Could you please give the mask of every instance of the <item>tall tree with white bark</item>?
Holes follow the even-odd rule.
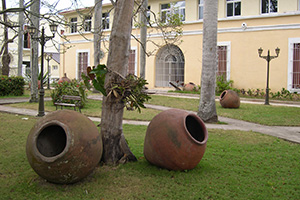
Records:
[[[24,13],[25,12],[21,11],[19,13],[19,19],[18,42],[18,76],[22,76],[22,72],[23,56],[23,31],[24,17]],[[24,0],[19,0],[19,6],[20,8],[24,8]]]
[[[100,63],[101,55],[101,42],[102,24],[102,0],[95,0],[94,15],[94,33],[93,38],[94,36],[94,66],[96,66]]]
[[[35,40],[31,40],[30,43],[31,41],[30,47],[31,45],[31,57],[30,61],[31,65],[31,97],[29,102],[38,102],[38,69],[39,71],[38,64],[38,50],[39,42]],[[39,17],[40,11],[40,0],[33,0],[31,5],[30,8],[31,13],[30,17],[32,24],[35,28],[38,28],[40,19]],[[38,37],[39,33],[37,30],[36,32],[33,36],[34,38]]]
[[[147,27],[147,16],[148,4],[148,0],[143,0],[141,8],[141,20],[140,37],[140,41],[141,39],[140,46],[140,77],[145,78],[146,62],[146,51]]]
[[[10,76],[9,75],[9,65],[11,60],[8,49],[8,33],[7,22],[8,24],[7,13],[5,12],[3,13],[4,29],[4,39],[3,52],[1,62],[2,60],[2,75]],[[6,10],[6,0],[2,0],[2,9],[5,10]]]
[[[203,47],[202,64],[201,87],[201,93],[199,106],[198,115],[204,122],[217,122],[218,118],[216,110],[215,99],[216,76],[217,64],[217,33],[218,11],[218,0],[204,0],[204,4],[203,27]]]

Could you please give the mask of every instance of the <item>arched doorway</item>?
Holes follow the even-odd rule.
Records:
[[[184,56],[182,52],[178,46],[174,45],[166,45],[160,49],[156,57],[156,65],[155,86],[158,87],[168,87],[170,86],[169,82],[173,82],[173,83],[177,82],[182,83],[184,82]]]

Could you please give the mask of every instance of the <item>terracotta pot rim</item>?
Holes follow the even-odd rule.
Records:
[[[36,152],[37,157],[38,157],[43,161],[49,163],[51,163],[64,156],[69,150],[71,143],[71,137],[69,128],[64,124],[61,122],[57,120],[52,120],[45,123],[40,127],[38,129],[35,133],[33,137],[34,138],[33,143],[36,145],[33,145],[33,151]],[[66,135],[66,144],[64,150],[58,154],[54,156],[50,157],[45,156],[38,150],[37,145],[37,141],[38,137],[44,129],[50,126],[54,126],[52,125],[60,126],[64,131]]]
[[[184,127],[185,131],[191,140],[195,143],[199,145],[203,145],[203,144],[207,143],[208,137],[208,133],[206,127],[204,123],[196,114],[190,113],[184,117]],[[202,129],[203,130],[204,138],[202,141],[196,140],[191,134],[187,127],[186,123],[187,117],[192,117],[198,122]]]
[[[228,92],[228,90],[224,90],[221,94],[220,97],[220,101],[222,101],[224,99]]]

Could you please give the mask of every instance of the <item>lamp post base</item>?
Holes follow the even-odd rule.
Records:
[[[267,88],[266,91],[265,104],[263,105],[270,105],[269,102],[269,88]]]
[[[39,107],[38,114],[37,116],[39,117],[43,117],[45,115],[44,108],[44,90],[42,87],[39,92]]]

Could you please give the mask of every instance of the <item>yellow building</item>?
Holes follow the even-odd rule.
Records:
[[[267,55],[268,48],[271,55],[275,55],[275,48],[280,47],[280,56],[270,62],[270,85],[271,91],[277,91],[286,88],[293,92],[300,92],[300,4],[300,0],[287,0],[283,1],[273,0],[219,0],[218,7],[218,74],[224,74],[227,80],[234,80],[234,88],[245,89],[264,89],[266,85],[267,61],[258,57],[258,50],[261,46],[264,50],[263,56]],[[199,85],[201,77],[203,10],[203,0],[190,0],[173,2],[164,0],[148,0],[148,7],[151,11],[150,20],[154,19],[153,13],[163,17],[167,13],[177,12],[181,14],[183,23],[182,42],[169,47],[163,46],[156,47],[152,42],[147,42],[147,51],[154,51],[153,55],[146,58],[146,68],[145,75],[150,88],[170,88],[169,82],[181,81],[185,83],[192,82]],[[70,11],[61,13],[70,24],[65,29],[64,36],[68,39],[61,41],[61,48],[65,53],[60,55],[60,76],[66,73],[69,78],[78,78],[87,66],[93,66],[93,36],[91,32],[93,25],[91,9],[84,9],[80,11]],[[139,75],[139,64],[140,44],[132,37],[130,62],[130,72]],[[113,11],[108,13],[111,8],[111,4],[104,4],[103,9],[104,35],[108,36],[112,25]],[[162,35],[148,28],[148,39],[162,45]],[[132,33],[135,37],[139,39],[140,30],[134,27]],[[107,52],[108,45],[106,41],[102,46],[103,51]],[[106,53],[100,63],[106,63]],[[165,16],[164,20],[169,20]]]

